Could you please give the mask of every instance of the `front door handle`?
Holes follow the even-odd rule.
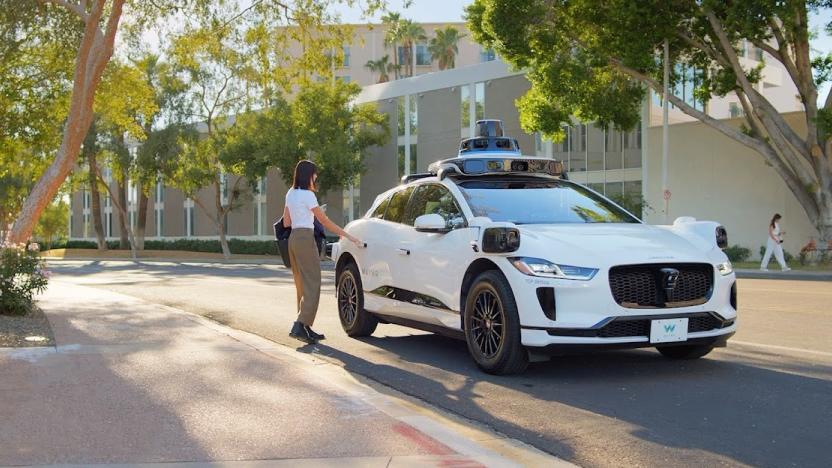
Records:
[[[410,255],[410,249],[400,248],[398,249],[397,249],[399,254],[402,255],[406,255],[404,256]]]

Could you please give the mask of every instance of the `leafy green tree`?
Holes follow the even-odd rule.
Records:
[[[31,188],[44,172],[60,141],[60,130],[67,113],[72,82],[72,59],[63,52],[78,41],[82,32],[69,14],[53,15],[45,18],[41,15],[39,6],[34,1],[0,0],[0,112],[0,241],[4,238],[21,209]]]
[[[68,203],[60,198],[49,204],[42,214],[34,231],[34,235],[37,240],[43,244],[42,249],[47,250],[51,249],[52,244],[57,240],[65,239],[68,231],[70,211]]]
[[[459,30],[452,26],[447,26],[443,29],[437,29],[434,36],[430,41],[429,46],[429,50],[433,58],[437,60],[440,70],[443,70],[455,67],[455,59],[458,53],[458,41],[467,36],[463,34],[459,34]]]
[[[399,63],[398,45],[401,41],[402,38],[401,17],[400,13],[394,12],[390,12],[383,16],[382,17],[382,22],[386,28],[384,38],[384,45],[392,48],[393,54],[393,63],[394,79],[399,79],[402,64]]]
[[[378,78],[377,83],[381,83],[388,82],[390,73],[396,73],[399,67],[389,62],[389,55],[385,55],[378,60],[368,60],[364,66],[372,73],[378,73]]]
[[[346,83],[338,81],[332,85],[318,83],[302,89],[297,95],[291,105],[291,116],[295,129],[294,135],[303,158],[312,159],[319,167],[318,185],[320,192],[324,193],[335,187],[346,187],[353,183],[356,176],[364,171],[363,153],[368,147],[384,144],[389,131],[385,115],[381,114],[371,105],[353,105],[352,101],[360,91],[360,87],[354,83]],[[275,164],[286,182],[290,183],[294,168],[299,158],[278,160]]]
[[[666,40],[670,51],[671,86],[681,81],[683,68],[697,70],[696,96],[701,99],[735,93],[744,110],[745,124],[741,129],[713,118],[672,93],[664,97],[678,109],[726,136],[756,151],[783,179],[825,241],[832,238],[832,97],[827,97],[819,107],[818,87],[832,78],[832,56],[813,54],[810,47],[809,12],[829,8],[829,2],[816,0],[772,2],[764,0],[728,1],[717,0],[689,1],[659,1],[597,0],[576,2],[533,0],[477,0],[467,8],[467,23],[476,41],[492,48],[515,67],[526,69],[533,88],[518,101],[522,125],[526,131],[538,131],[553,139],[563,138],[561,126],[573,116],[625,129],[635,127],[647,88],[662,93],[663,47]],[[766,52],[765,60],[779,62],[794,85],[805,108],[806,134],[794,130],[759,89],[763,66],[751,67],[741,59],[744,39]]]
[[[414,74],[413,51],[416,43],[422,41],[426,40],[425,30],[422,26],[408,19],[402,19],[398,28],[399,32],[399,37],[403,45],[403,51],[405,62],[405,68],[408,76],[412,77]]]
[[[361,89],[356,84],[337,81],[333,84],[323,83],[312,84],[301,89],[290,104],[281,100],[266,111],[247,114],[240,118],[239,123],[229,134],[221,155],[226,166],[250,180],[262,175],[270,167],[277,167],[286,184],[291,184],[295,164],[302,159],[312,159],[319,167],[318,185],[320,193],[324,194],[332,188],[349,186],[364,169],[363,154],[369,146],[384,144],[389,131],[386,118],[371,105],[353,105],[352,101]]]
[[[77,47],[71,97],[61,142],[54,159],[35,184],[22,206],[20,212],[8,237],[11,241],[22,242],[29,238],[40,214],[57,193],[76,163],[83,140],[92,121],[94,94],[113,51],[115,36],[120,22],[125,0],[96,0],[89,2],[74,3],[70,0],[43,0],[43,14],[48,18],[72,14],[83,24],[83,34]],[[18,2],[20,8],[38,8],[33,0]]]

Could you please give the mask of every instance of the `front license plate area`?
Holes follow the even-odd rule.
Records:
[[[651,321],[650,340],[651,343],[657,343],[678,342],[687,340],[688,318],[677,318],[675,319],[663,319]]]

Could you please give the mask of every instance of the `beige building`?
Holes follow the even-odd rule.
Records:
[[[378,73],[371,72],[366,66],[368,61],[377,60],[388,54],[390,63],[394,63],[394,52],[392,46],[386,46],[383,41],[388,27],[382,24],[357,24],[353,26],[353,42],[344,45],[344,65],[333,71],[336,77],[366,86],[377,83],[379,78]],[[494,52],[474,42],[464,22],[459,23],[419,23],[425,30],[426,40],[415,44],[412,50],[412,59],[414,76],[440,71],[437,61],[432,58],[428,49],[429,40],[435,36],[435,31],[450,26],[456,28],[462,37],[458,43],[458,54],[454,63],[457,68],[497,59]],[[404,49],[399,43],[396,52],[400,63],[404,63]],[[390,80],[395,79],[391,73]]]

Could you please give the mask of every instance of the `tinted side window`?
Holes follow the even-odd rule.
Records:
[[[383,200],[374,211],[371,216],[373,218],[379,218],[379,219],[383,218],[386,210],[392,196],[389,196]]]
[[[395,193],[392,197],[385,213],[384,218],[386,220],[394,222],[401,222],[410,196],[413,191],[413,187],[411,187]]]
[[[417,217],[428,214],[438,214],[444,218],[449,228],[455,228],[464,225],[464,218],[453,196],[447,188],[441,185],[435,184],[427,184],[425,185],[420,185],[412,197],[405,216],[402,222],[409,225],[413,225]]]

